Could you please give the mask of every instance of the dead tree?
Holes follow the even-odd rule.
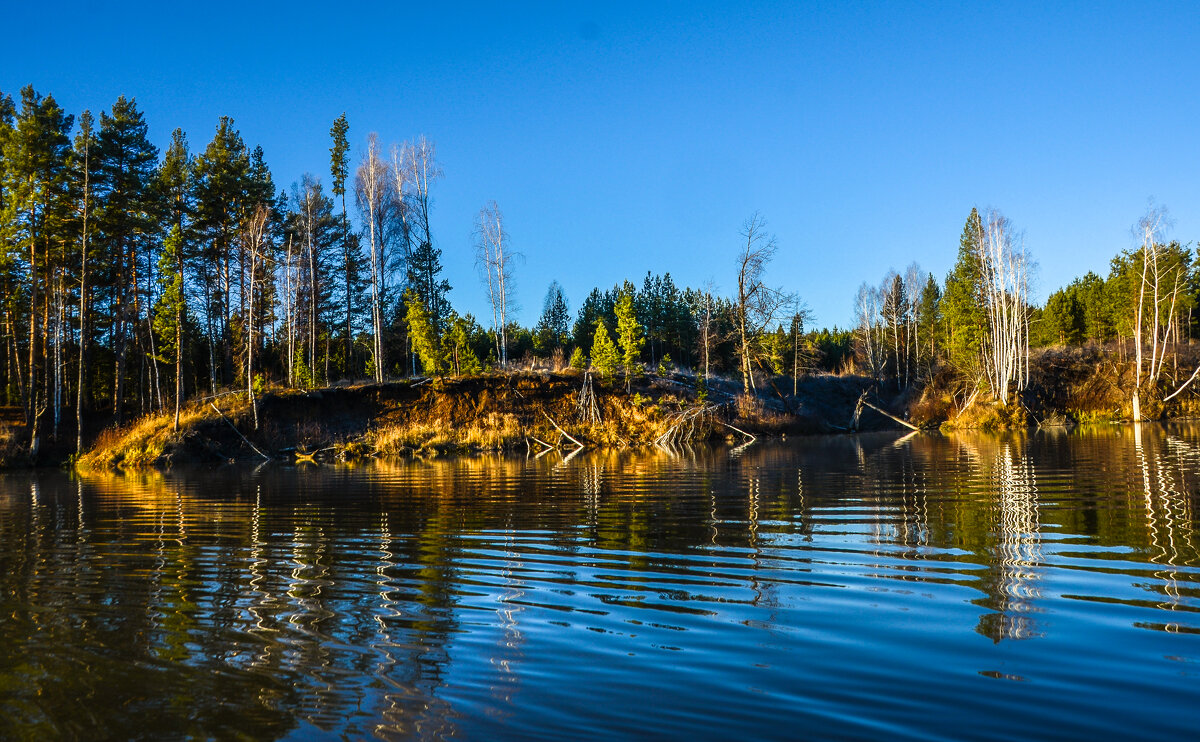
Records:
[[[794,297],[780,289],[767,286],[764,279],[766,267],[778,249],[775,238],[765,233],[766,222],[757,212],[745,224],[741,233],[746,242],[738,254],[737,299],[735,307],[735,316],[739,341],[739,354],[744,393],[749,393],[757,388],[753,379],[753,365],[757,353],[754,347],[766,327],[775,323],[782,310],[794,301]]]

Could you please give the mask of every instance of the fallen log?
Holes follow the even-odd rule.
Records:
[[[874,405],[864,399],[861,400],[863,405],[872,409],[890,419],[914,431],[920,431],[920,428],[902,419],[897,417]]]

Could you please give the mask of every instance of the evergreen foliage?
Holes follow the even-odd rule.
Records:
[[[603,320],[597,320],[594,332],[594,338],[590,355],[592,363],[605,379],[609,379],[615,374],[616,370],[621,364],[621,358],[616,347],[611,338]]]
[[[641,350],[645,343],[641,325],[636,316],[634,308],[634,297],[632,292],[623,291],[615,306],[617,325],[618,342],[621,350],[621,359],[625,374],[627,390],[629,387],[631,378],[638,375],[640,368],[639,361]]]

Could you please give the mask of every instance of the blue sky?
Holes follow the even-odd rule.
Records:
[[[0,48],[0,90],[12,94],[29,82],[73,112],[107,109],[119,94],[136,97],[161,148],[177,125],[187,132],[194,152],[204,148],[220,115],[232,116],[248,145],[262,144],[278,185],[286,187],[310,171],[328,184],[329,126],[343,110],[349,118],[355,161],[370,130],[387,143],[425,134],[435,141],[446,177],[435,186],[434,227],[456,308],[484,316],[485,299],[472,263],[472,221],[481,206],[495,199],[525,260],[516,273],[522,321],[534,323],[550,280],[561,281],[575,310],[589,289],[668,270],[679,284],[731,289],[740,225],[756,210],[765,216],[781,247],[767,277],[804,297],[818,325],[850,323],[855,288],[915,260],[942,278],[954,260],[959,232],[971,206],[996,207],[1012,219],[1039,265],[1039,297],[1089,269],[1105,273],[1110,256],[1131,244],[1129,229],[1152,199],[1170,209],[1180,241],[1200,238],[1200,11],[1186,3],[684,3],[411,4],[288,2],[179,4],[26,3],[2,11],[8,31]]]

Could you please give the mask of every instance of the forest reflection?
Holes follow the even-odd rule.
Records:
[[[1047,630],[1039,621],[1048,601],[1068,598],[1159,609],[1140,629],[1197,632],[1196,484],[1200,471],[1200,429],[1177,425],[1115,428],[1086,434],[831,437],[741,450],[704,449],[677,456],[624,452],[582,454],[571,461],[498,457],[378,462],[365,467],[228,469],[201,472],[97,474],[74,478],[47,472],[11,474],[0,479],[0,571],[6,620],[0,623],[0,684],[8,693],[0,736],[81,735],[95,723],[117,738],[191,729],[202,736],[278,737],[311,727],[354,737],[453,737],[465,717],[449,686],[465,683],[488,689],[484,712],[497,722],[515,711],[535,644],[528,622],[533,611],[599,623],[605,614],[686,631],[739,604],[751,612],[753,626],[781,628],[788,608],[823,587],[926,582],[961,586],[978,609],[975,631],[996,641],[1041,638]],[[1128,574],[1133,590],[1075,597],[1047,594],[1046,573],[1052,563],[1068,569],[1104,569]],[[91,719],[64,718],[55,707],[87,698]]]

